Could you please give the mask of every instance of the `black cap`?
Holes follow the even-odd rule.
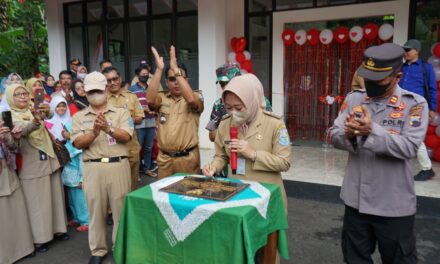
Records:
[[[387,43],[377,46],[372,46],[364,51],[364,56],[362,64],[358,69],[358,75],[366,79],[375,81],[382,80],[394,73],[400,70],[403,64],[403,59],[404,51],[402,47],[396,44],[392,43]]]
[[[419,52],[421,49],[421,45],[420,41],[419,41],[415,39],[411,39],[407,41],[403,46],[404,49],[417,49]]]

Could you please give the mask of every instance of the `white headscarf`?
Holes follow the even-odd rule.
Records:
[[[71,118],[69,109],[68,104],[66,100],[63,96],[56,96],[54,97],[53,97],[50,103],[50,107],[52,114],[53,112],[53,117],[45,122],[45,124],[48,129],[55,138],[61,141],[65,140],[62,135],[63,127],[65,125],[70,122],[71,122]],[[56,107],[61,103],[65,103],[67,108],[65,114],[61,116],[56,112]]]

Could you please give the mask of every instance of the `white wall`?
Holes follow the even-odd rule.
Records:
[[[277,12],[273,14],[273,52],[272,83],[272,103],[274,112],[280,115],[284,115],[284,108],[283,75],[284,71],[283,64],[284,63],[283,44],[281,36],[285,23],[295,23],[315,21],[335,20],[395,14],[394,25],[394,34],[393,41],[398,44],[402,44],[407,40],[409,16],[409,4],[410,0],[397,0],[391,1],[351,5],[320,8],[294,11]]]

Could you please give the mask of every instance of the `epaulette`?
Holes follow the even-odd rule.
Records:
[[[279,116],[273,113],[274,112],[268,112],[270,111],[263,110],[263,113],[269,116],[273,117],[277,119],[281,119],[281,116]]]
[[[421,103],[426,102],[426,99],[422,96],[418,94],[402,89],[402,96],[408,96],[414,98],[414,99],[418,104]]]

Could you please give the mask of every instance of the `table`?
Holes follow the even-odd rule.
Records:
[[[277,185],[262,183],[250,182],[250,187],[225,202],[221,202],[162,192],[158,190],[185,177],[175,176],[166,178],[132,192],[126,196],[121,214],[114,252],[115,261],[119,264],[208,264],[226,264],[253,263],[256,251],[267,244],[269,234],[271,240],[277,240],[279,253],[283,258],[288,259],[288,252],[286,232],[288,225],[280,189]]]

